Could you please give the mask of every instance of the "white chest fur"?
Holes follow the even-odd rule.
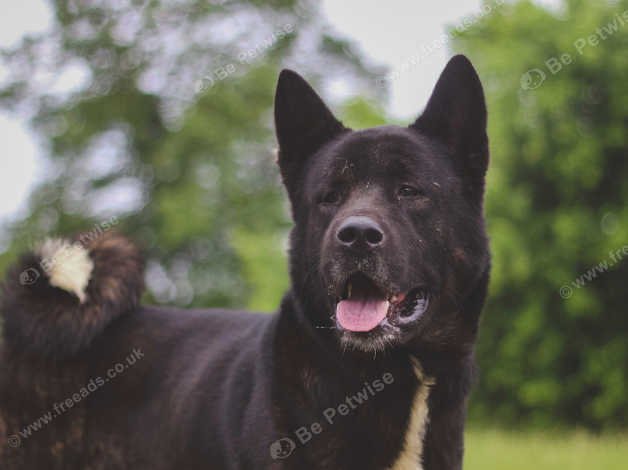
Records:
[[[412,360],[415,373],[420,383],[415,395],[410,412],[410,417],[402,450],[395,462],[388,470],[422,470],[422,466],[421,462],[423,449],[423,442],[428,420],[428,406],[427,402],[429,394],[430,388],[435,382],[433,378],[425,376],[419,362],[413,356]]]

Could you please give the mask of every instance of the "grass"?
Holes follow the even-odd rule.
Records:
[[[598,437],[583,433],[520,433],[472,428],[466,432],[464,470],[590,470],[594,469],[613,470],[625,470],[628,466],[628,434]]]

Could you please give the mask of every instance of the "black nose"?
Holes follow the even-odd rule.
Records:
[[[339,242],[343,245],[349,247],[376,247],[382,244],[384,239],[384,233],[378,224],[370,218],[365,216],[350,216],[343,221],[338,230],[336,235]]]

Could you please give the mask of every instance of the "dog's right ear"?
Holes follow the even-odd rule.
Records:
[[[300,179],[301,171],[307,159],[326,143],[346,129],[334,116],[319,96],[302,77],[292,70],[284,69],[280,74],[275,96],[275,119],[276,133],[279,145],[278,162],[284,183],[291,198],[293,198]]]

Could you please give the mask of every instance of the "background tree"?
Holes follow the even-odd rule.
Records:
[[[628,425],[628,251],[628,171],[628,1],[568,0],[555,14],[527,1],[508,4],[462,33],[455,32],[454,49],[467,53],[480,71],[487,92],[492,157],[486,206],[494,260],[489,304],[483,315],[478,354],[482,369],[481,380],[474,393],[472,415],[477,418],[493,418],[502,423],[543,425],[578,424],[598,428]]]
[[[283,253],[289,219],[275,163],[272,111],[275,82],[282,65],[296,68],[323,89],[338,79],[350,82],[350,88],[373,98],[374,74],[382,72],[362,61],[352,45],[334,36],[315,10],[315,3],[291,0],[231,1],[184,0],[175,2],[107,0],[103,1],[53,0],[54,23],[50,32],[26,39],[14,50],[2,51],[2,59],[11,76],[0,91],[0,106],[29,115],[46,146],[49,159],[48,178],[32,194],[28,218],[3,230],[9,249],[0,256],[1,271],[18,253],[46,237],[85,232],[114,215],[120,220],[119,229],[141,242],[149,254],[147,284],[154,301],[193,306],[250,306],[264,310],[275,309],[288,282]],[[58,93],[58,81],[73,72],[85,78],[72,92]]]

